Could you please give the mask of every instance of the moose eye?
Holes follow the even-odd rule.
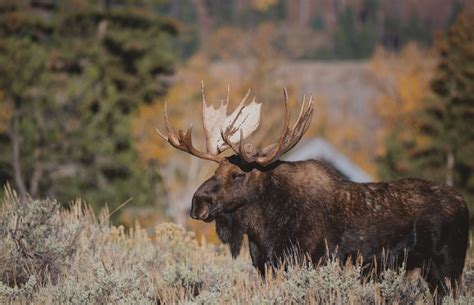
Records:
[[[233,173],[232,177],[234,181],[238,181],[242,180],[245,176],[245,173]]]

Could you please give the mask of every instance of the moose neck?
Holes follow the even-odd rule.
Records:
[[[271,234],[265,230],[268,225],[276,222],[280,227],[285,228],[291,227],[292,223],[297,221],[305,215],[305,210],[309,209],[321,211],[321,215],[332,207],[332,199],[330,195],[340,177],[323,163],[316,161],[305,161],[303,162],[280,162],[268,170],[261,172],[259,178],[258,182],[261,186],[261,190],[256,196],[256,200],[235,212],[235,218],[242,226],[251,239],[252,235]]]

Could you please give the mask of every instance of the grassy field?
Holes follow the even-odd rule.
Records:
[[[0,303],[73,304],[286,304],[422,304],[431,302],[431,296],[425,282],[420,279],[409,281],[404,278],[403,270],[386,270],[378,282],[361,280],[358,267],[348,266],[341,268],[336,260],[319,267],[292,265],[287,271],[279,270],[267,280],[263,281],[256,273],[246,253],[233,260],[225,247],[198,243],[193,234],[174,224],[162,224],[153,229],[143,229],[138,226],[127,231],[122,227],[114,227],[109,224],[107,211],[96,217],[87,206],[78,201],[67,210],[61,209],[59,204],[52,200],[28,200],[22,203],[10,190],[2,202],[0,220]],[[464,286],[461,297],[455,301],[449,296],[445,301],[449,304],[473,304],[474,282],[473,262],[468,261],[464,275]]]

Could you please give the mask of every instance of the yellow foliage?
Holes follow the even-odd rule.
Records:
[[[423,149],[429,146],[431,140],[430,137],[429,137],[425,135],[418,135],[415,139],[417,143],[417,145],[416,145],[419,149]]]
[[[159,115],[162,111],[162,104],[158,103],[154,103],[149,105],[144,105],[140,107],[137,112],[136,119],[133,120],[132,125],[135,143],[135,146],[142,159],[147,162],[154,160],[159,156],[163,156],[166,155],[166,147],[164,141],[161,140],[155,129],[158,125]]]
[[[274,23],[267,22],[261,24],[255,29],[248,31],[234,27],[222,27],[217,29],[210,37],[206,55],[211,59],[227,60],[249,58],[253,59],[276,60],[279,55],[279,52],[275,45],[278,41],[279,37],[278,29]]]
[[[259,11],[263,11],[262,12],[267,10],[278,3],[278,0],[254,0],[253,3],[253,8]]]
[[[250,51],[247,47],[246,40],[246,33],[241,29],[233,27],[221,27],[216,30],[216,32],[210,37],[209,41],[210,47],[208,52],[209,52],[210,57],[215,57],[221,59],[231,59],[237,57],[239,58],[248,56]]]
[[[377,49],[374,56],[371,61],[371,69],[378,78],[382,88],[382,93],[377,99],[375,105],[375,112],[382,120],[381,128],[377,133],[377,144],[376,151],[379,156],[383,156],[386,152],[385,147],[385,139],[387,135],[393,128],[403,126],[403,130],[398,136],[401,141],[420,141],[414,138],[415,133],[414,130],[418,127],[415,115],[423,106],[423,101],[430,93],[430,80],[434,70],[436,62],[432,51],[422,50],[414,44],[409,44],[398,54],[391,53],[381,48]],[[426,146],[427,139],[423,139],[421,143]]]
[[[418,73],[408,73],[410,74],[400,76],[398,81],[400,94],[399,92],[401,101],[404,101],[401,106],[403,107],[402,111],[409,113],[419,109],[421,100],[426,96],[423,90],[425,90],[423,81]]]

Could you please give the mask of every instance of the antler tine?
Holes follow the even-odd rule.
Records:
[[[303,114],[305,111],[306,106],[305,104],[306,102],[305,95],[303,95],[303,99],[302,104],[300,110],[300,112],[296,121],[293,127],[293,129],[295,129],[298,123],[303,115]],[[310,103],[312,99],[312,97],[311,96],[310,99]]]
[[[228,127],[227,125],[226,132],[228,129],[231,134],[232,134],[236,132],[235,128],[235,124],[241,115],[245,107],[245,103],[250,94],[251,90],[249,89],[246,94],[241,101],[238,107],[236,108],[240,110],[239,111],[234,119]],[[255,98],[252,100],[255,101]]]
[[[205,120],[205,111],[207,104],[205,93],[204,81],[201,81],[201,87],[202,103],[201,114],[202,124],[204,132],[206,143],[206,151],[209,153],[210,148],[208,144],[209,142],[210,133],[207,127]]]
[[[239,153],[242,158],[248,163],[250,163],[255,162],[257,158],[254,156],[252,156],[248,155],[246,150],[245,149],[245,140],[242,129],[241,131],[240,129],[240,134],[239,149]]]
[[[239,110],[235,117],[230,124],[229,124],[226,128],[224,133],[221,129],[221,135],[224,141],[228,146],[228,147],[232,148],[233,145],[229,144],[231,142],[230,138],[234,133],[238,131],[237,127],[235,125],[236,123],[239,119],[243,112],[246,107],[245,103],[250,94],[251,90],[249,89],[237,108]],[[227,99],[226,103],[228,103],[228,101],[229,97],[227,95]],[[252,101],[253,102],[255,102],[255,96]],[[240,129],[240,130],[242,134],[242,129]]]
[[[230,140],[230,133],[231,135],[229,128],[226,128],[226,132],[221,129],[221,136],[224,142],[225,143],[235,152],[233,153],[240,155],[240,146]],[[241,133],[242,135],[242,130]],[[241,138],[242,140],[242,137]]]
[[[290,113],[289,109],[288,94],[287,90],[284,86],[283,90],[284,94],[285,110],[285,121],[284,126],[280,135],[279,141],[275,144],[270,144],[273,146],[265,156],[257,157],[255,161],[261,165],[265,165],[270,163],[277,159],[282,153],[281,152],[284,148],[287,137],[289,133]],[[265,150],[269,147],[267,146],[264,150]]]
[[[234,134],[232,133],[236,132],[236,127],[234,126],[237,121],[240,117],[245,107],[243,104],[247,98],[250,93],[250,89],[244,98],[241,103],[242,106],[240,107],[239,111],[234,119],[228,127],[227,125],[226,132],[227,130],[230,134]]]
[[[169,134],[169,130],[167,125],[166,124],[167,120],[169,124],[169,122],[167,116],[167,101],[165,101],[164,110],[164,116],[165,126],[167,130],[168,135]],[[157,133],[159,134],[162,139],[169,142],[168,138],[170,137],[164,135],[157,127],[156,129]]]
[[[184,133],[182,130],[179,130],[179,137],[180,141],[186,149],[186,151],[195,156],[214,161],[216,161],[213,155],[204,154],[196,149],[193,145],[192,142],[192,127],[193,129],[192,123],[187,129]]]
[[[248,155],[246,150],[245,149],[245,141],[242,129],[240,129],[240,141],[236,143],[232,142],[229,137],[229,133],[221,130],[221,135],[225,143],[238,155],[246,162],[249,163],[255,162],[257,158],[253,156]]]
[[[168,137],[161,133],[161,131],[157,128],[155,129],[156,131],[163,140],[168,141]]]
[[[285,108],[285,123],[279,138],[278,142],[269,145],[257,153],[251,156],[250,157],[245,149],[245,143],[241,132],[241,137],[238,148],[236,145],[230,145],[235,152],[241,156],[244,161],[249,162],[255,162],[263,166],[271,163],[278,159],[281,155],[285,153],[295,146],[300,140],[309,127],[312,119],[314,101],[311,95],[308,103],[304,96],[298,118],[292,128],[289,128],[290,118],[287,88],[284,88]],[[226,136],[225,141],[230,142]]]
[[[174,132],[172,127],[171,126],[168,115],[167,110],[167,101],[165,101],[164,110],[164,117],[165,125],[167,132],[168,136],[166,139],[172,146],[178,149],[185,151],[184,146],[180,143],[179,139]]]
[[[167,111],[167,102],[165,102],[164,110],[164,114],[165,128],[166,126],[168,136],[166,136],[157,129],[160,136],[174,147],[180,150],[200,158],[216,162],[218,162],[222,159],[220,156],[208,153],[201,152],[194,147],[192,143],[192,125],[184,132],[181,130],[178,131],[178,137],[174,132],[170,123]]]
[[[246,94],[241,101],[237,109],[239,109],[239,111],[234,119],[231,123],[231,124],[225,129],[233,132],[231,132],[232,134],[236,131],[234,126],[237,121],[242,113],[245,107],[245,103],[250,94],[251,90],[249,89]],[[252,100],[255,101],[255,98]]]
[[[301,113],[294,125],[293,129],[291,130],[295,133],[293,134],[298,134],[302,131],[305,131],[307,123],[311,121],[312,117],[314,101],[311,95],[309,102],[305,105],[304,101],[301,107]]]
[[[311,95],[308,105],[304,111],[304,115],[299,118],[296,123],[292,131],[292,135],[290,141],[284,149],[282,153],[283,154],[293,148],[300,140],[309,127],[312,120],[313,114],[313,109],[314,101]],[[302,108],[303,109],[305,105],[303,103]]]

